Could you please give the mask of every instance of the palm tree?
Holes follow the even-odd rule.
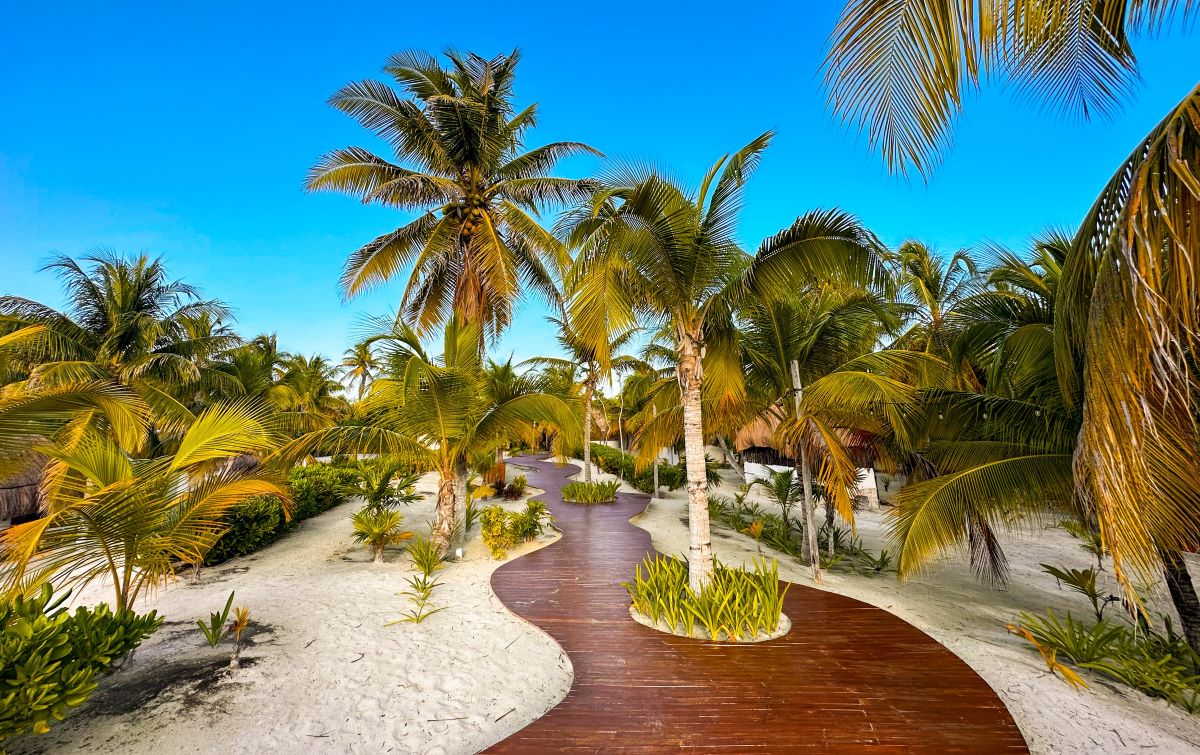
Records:
[[[578,256],[567,282],[572,295],[568,307],[574,330],[593,340],[597,348],[615,332],[649,322],[670,330],[676,347],[676,371],[687,467],[689,510],[689,580],[693,590],[702,591],[713,571],[708,509],[702,404],[706,356],[729,351],[736,338],[727,324],[736,298],[750,285],[781,292],[800,279],[856,267],[863,277],[876,261],[874,249],[857,223],[837,213],[821,213],[803,217],[793,226],[765,243],[756,260],[740,249],[734,234],[742,190],[772,135],[767,132],[736,153],[723,157],[708,171],[698,192],[689,192],[656,171],[634,168],[614,172],[587,203],[565,215],[561,224]],[[740,379],[737,370],[710,371],[709,379],[721,384],[721,391],[737,395]],[[646,443],[641,451],[655,454],[661,445]],[[713,365],[732,363],[713,359]]]
[[[773,426],[779,443],[795,459],[795,477],[801,485],[805,549],[815,580],[820,580],[817,528],[813,519],[815,471],[824,494],[830,549],[835,512],[853,525],[853,495],[858,485],[859,465],[854,446],[878,446],[906,430],[907,416],[918,408],[914,383],[938,378],[945,371],[939,359],[920,353],[895,350],[872,351],[882,335],[898,324],[898,316],[880,295],[868,291],[822,286],[780,301],[749,300],[739,312],[743,366],[748,392],[742,411]]]
[[[389,280],[412,264],[403,299],[403,314],[423,333],[445,321],[451,313],[493,336],[509,324],[512,306],[524,284],[551,302],[559,301],[555,279],[568,261],[565,248],[534,219],[547,205],[578,199],[589,186],[588,182],[547,176],[562,157],[600,153],[579,142],[556,142],[525,152],[524,143],[537,118],[536,104],[515,113],[512,91],[519,52],[490,59],[448,51],[446,69],[427,53],[410,51],[392,55],[384,69],[401,87],[402,93],[379,81],[351,82],[332,96],[329,103],[389,143],[397,156],[394,164],[358,146],[334,151],[321,158],[307,175],[308,190],[335,190],[362,200],[420,214],[409,223],[371,241],[349,256],[340,282],[347,298]]]
[[[196,418],[188,408],[188,389],[221,382],[211,365],[214,357],[239,343],[238,337],[221,324],[228,319],[228,310],[219,301],[202,299],[196,287],[169,278],[161,260],[144,256],[126,260],[106,252],[83,257],[83,264],[67,257],[57,257],[44,268],[60,275],[69,305],[63,313],[32,300],[13,296],[0,297],[0,361],[15,365],[25,378],[7,387],[5,391],[28,393],[62,385],[110,382],[132,387],[156,412],[158,432],[186,426]]]
[[[526,364],[538,367],[559,367],[564,372],[578,368],[581,372],[577,380],[582,405],[583,423],[583,462],[584,481],[590,483],[592,479],[591,447],[594,401],[601,381],[610,378],[614,371],[631,369],[638,361],[626,355],[616,353],[628,345],[637,333],[639,328],[628,328],[599,343],[571,327],[569,318],[548,318],[558,328],[557,341],[566,358],[540,357],[528,360]]]
[[[338,379],[339,368],[321,355],[306,356],[297,354],[286,357],[280,366],[280,382],[290,387],[295,396],[293,410],[306,415],[314,415],[331,419],[348,414],[349,407],[345,399],[339,395],[346,389]]]
[[[498,400],[486,384],[481,362],[479,326],[452,321],[445,331],[443,354],[438,359],[427,355],[412,329],[399,323],[391,334],[375,339],[385,350],[390,373],[376,380],[371,393],[362,401],[362,425],[343,425],[312,431],[286,445],[279,454],[285,458],[300,458],[319,448],[332,453],[377,453],[396,457],[417,467],[435,470],[440,478],[432,539],[444,553],[463,533],[470,459],[482,453],[493,453],[502,440],[524,432],[533,422],[548,422],[568,432],[576,431],[575,419],[567,404],[557,397],[543,393],[522,392]]]
[[[367,386],[373,378],[379,364],[372,350],[372,344],[368,341],[360,341],[347,350],[341,363],[345,376],[349,378],[351,382],[358,380],[357,399],[361,401],[365,393]]]
[[[1200,477],[1200,425],[1200,396],[1193,364],[1200,347],[1200,289],[1186,272],[1197,268],[1200,240],[1200,88],[1195,86],[1123,160],[1077,232],[1064,263],[1055,323],[1056,366],[1065,404],[1081,414],[1079,440],[1073,451],[1074,490],[1086,510],[1094,513],[1126,597],[1136,601],[1137,578],[1150,579],[1164,567],[1164,557],[1200,541],[1200,497],[1193,482]],[[832,105],[846,117],[866,127],[891,168],[930,171],[960,108],[964,91],[976,87],[981,77],[1004,75],[1053,104],[1073,107],[1085,114],[1109,111],[1127,97],[1138,72],[1130,38],[1136,32],[1160,31],[1194,18],[1200,4],[1160,0],[1141,2],[1034,3],[1029,0],[952,5],[924,2],[882,3],[854,0],[846,9],[833,35],[827,66]]]
[[[268,410],[246,403],[216,405],[202,412],[183,434],[176,454],[137,459],[121,441],[140,440],[141,432],[101,432],[90,427],[80,433],[71,429],[72,419],[66,419],[63,433],[40,434],[32,449],[50,460],[40,482],[48,515],[0,532],[0,581],[4,594],[26,593],[54,580],[56,585],[81,586],[101,577],[112,581],[117,609],[131,608],[141,595],[174,576],[174,562],[199,563],[227,528],[221,515],[246,499],[259,495],[276,495],[288,502],[290,494],[277,475],[267,467],[241,468],[228,462],[243,454],[262,454],[276,448],[279,438]],[[0,448],[8,441],[28,443],[30,422],[43,424],[84,409],[82,405],[64,405],[66,390],[58,387],[56,396],[0,401]],[[110,421],[120,414],[116,406],[141,407],[133,416],[144,421],[151,412],[131,391],[102,385],[89,395],[92,401],[107,394],[107,400],[96,404]]]
[[[930,353],[947,356],[954,335],[949,330],[957,303],[970,294],[976,282],[977,268],[971,253],[965,249],[955,252],[947,262],[925,244],[917,241],[908,241],[901,245],[895,256],[898,283],[902,292],[911,304],[909,328],[896,340],[895,346],[918,349]]]

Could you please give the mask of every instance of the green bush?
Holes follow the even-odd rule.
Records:
[[[205,565],[218,564],[232,558],[249,554],[276,541],[284,531],[285,519],[282,503],[274,496],[260,496],[249,499],[233,508],[223,516],[222,520],[229,528],[209,551],[205,559]]]
[[[97,685],[97,677],[111,669],[114,663],[135,648],[161,626],[163,620],[154,612],[140,616],[129,610],[114,612],[104,603],[93,608],[79,607],[72,614],[60,606],[68,595],[53,600],[52,588],[46,585],[36,597],[17,597],[0,605],[0,746],[11,737],[28,732],[45,733],[52,722],[64,719],[69,709],[84,702]]]
[[[618,476],[637,489],[646,493],[653,493],[653,467],[648,466],[640,472],[636,471],[635,460],[633,456],[603,444],[592,443],[592,460],[604,471]],[[674,490],[683,486],[686,482],[686,474],[682,467],[660,463],[659,468],[659,486],[668,490]]]
[[[564,500],[575,503],[594,504],[611,503],[615,501],[620,487],[620,481],[599,481],[590,483],[579,481],[573,481],[563,485],[561,490]]]
[[[773,633],[778,627],[781,619],[783,602],[790,585],[781,590],[776,561],[754,561],[754,571],[729,568],[715,561],[713,576],[708,586],[698,595],[689,587],[687,564],[680,560],[659,555],[652,558],[648,556],[636,569],[633,582],[622,583],[631,597],[634,609],[655,623],[664,622],[675,631],[691,636],[697,627],[710,639],[739,641]]]
[[[529,500],[523,512],[510,512],[497,505],[489,506],[480,511],[481,536],[494,558],[502,559],[507,557],[507,549],[525,541],[531,540],[543,533],[547,520],[552,520],[543,501]]]
[[[288,476],[288,482],[292,492],[294,502],[293,521],[298,522],[320,514],[341,503],[349,496],[357,492],[360,478],[357,469],[353,467],[342,467],[319,464],[315,464],[305,467],[295,467]]]

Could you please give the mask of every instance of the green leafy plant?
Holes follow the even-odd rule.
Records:
[[[739,641],[773,633],[778,628],[788,587],[780,589],[777,562],[756,559],[753,570],[733,569],[716,562],[712,580],[699,595],[689,587],[687,568],[683,561],[659,555],[646,558],[635,569],[633,581],[622,583],[630,596],[635,610],[656,624],[665,623],[671,630],[691,636],[698,626],[709,639]]]
[[[360,462],[357,469],[358,475],[358,491],[366,503],[367,507],[379,509],[390,509],[418,501],[422,497],[414,491],[420,476],[412,472],[410,466],[397,460],[384,457]]]
[[[620,477],[635,488],[646,493],[653,493],[653,470],[650,465],[638,472],[635,457],[622,451],[600,443],[593,443],[591,447],[593,460],[602,470]],[[673,465],[659,465],[659,483],[661,488],[673,490],[682,486],[686,480],[686,472],[681,467]]]
[[[1045,616],[1023,613],[1019,626],[1009,626],[1010,630],[1024,637],[1039,650],[1051,670],[1060,674],[1073,686],[1086,686],[1085,682],[1057,659],[1061,657],[1078,668],[1090,670],[1139,690],[1149,696],[1163,699],[1191,713],[1200,712],[1200,655],[1176,632],[1167,620],[1165,634],[1103,620],[1089,627],[1068,614],[1061,620],[1049,609]]]
[[[503,491],[503,498],[510,500],[516,500],[520,498],[524,495],[527,488],[527,479],[525,475],[516,475],[505,487]]]
[[[611,503],[615,501],[620,488],[620,481],[606,481],[586,482],[574,481],[564,484],[561,489],[563,500],[574,503],[593,504]]]
[[[543,501],[529,500],[523,512],[510,512],[497,505],[486,507],[480,512],[481,537],[491,552],[493,558],[500,559],[506,558],[508,549],[518,544],[535,538],[543,533],[547,521],[553,521]]]
[[[273,496],[257,496],[234,507],[221,518],[222,524],[228,528],[207,554],[204,561],[205,565],[215,565],[230,559],[250,554],[276,541],[283,534],[286,521],[282,504],[278,498]]]
[[[353,466],[337,466],[316,463],[305,466],[296,467],[288,474],[288,482],[295,505],[292,521],[297,522],[318,515],[343,502],[351,495],[359,492],[360,477],[358,468]]]
[[[409,547],[409,554],[414,566],[418,569],[419,573],[406,579],[409,589],[401,593],[409,598],[412,607],[401,618],[394,622],[390,622],[387,626],[403,623],[420,623],[431,615],[445,609],[445,607],[430,608],[429,603],[434,589],[442,584],[433,576],[437,570],[443,567],[444,560],[437,545],[429,539],[418,536]]]
[[[249,625],[250,617],[249,607],[232,607],[235,594],[232,590],[221,612],[211,612],[207,623],[202,620],[196,622],[209,645],[214,649],[226,638],[232,637],[234,646],[230,662],[230,669],[240,668],[240,654],[245,646],[244,634]],[[232,608],[234,615],[233,619],[228,618]]]
[[[399,512],[369,504],[351,516],[354,529],[354,540],[370,549],[375,563],[384,563],[383,554],[386,546],[399,543],[414,537],[414,533],[403,529],[403,515]]]
[[[8,738],[29,732],[46,733],[53,722],[63,720],[71,708],[83,703],[98,685],[98,678],[158,629],[164,620],[153,611],[141,616],[125,608],[114,612],[104,603],[93,608],[79,607],[72,613],[62,606],[69,593],[54,598],[52,588],[47,583],[33,596],[18,595],[0,604],[0,749]]]
[[[1084,569],[1073,569],[1049,565],[1042,562],[1040,565],[1043,571],[1055,577],[1060,585],[1065,585],[1075,591],[1086,596],[1092,605],[1097,621],[1102,621],[1105,608],[1111,603],[1120,601],[1119,597],[1112,595],[1104,595],[1097,585],[1098,570],[1094,568]]]
[[[1098,570],[1103,571],[1103,559],[1107,552],[1098,529],[1088,526],[1076,520],[1064,520],[1058,525],[1079,541],[1082,548],[1096,558]]]
[[[235,595],[232,590],[222,611],[211,613],[207,624],[202,620],[196,620],[198,625],[210,647],[215,648],[225,637],[227,633],[226,625]]]

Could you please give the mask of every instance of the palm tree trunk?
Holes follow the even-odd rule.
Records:
[[[465,543],[465,528],[468,480],[470,476],[466,460],[464,459],[457,462],[455,468],[453,519],[451,534],[451,545],[459,546]]]
[[[1183,558],[1179,552],[1160,549],[1160,554],[1163,560],[1165,577],[1173,602],[1181,620],[1183,632],[1189,644],[1195,649],[1200,650],[1200,602]]]
[[[439,480],[434,524],[431,534],[431,540],[443,555],[449,550],[454,528],[455,500],[455,493],[456,481],[454,475],[443,473]]]
[[[374,563],[380,564],[384,562],[383,553],[384,549],[382,545],[374,546]]]
[[[835,556],[835,542],[833,534],[835,523],[835,512],[833,504],[828,495],[828,491],[826,491],[825,500],[825,525],[829,534],[828,537],[827,551],[830,557]]]
[[[803,490],[803,512],[805,547],[814,581],[821,582],[819,558],[820,557],[814,518],[814,505],[812,489],[812,478],[807,449],[802,432],[797,432],[797,470],[801,477]],[[796,419],[801,418],[803,390],[800,377],[798,360],[791,360],[790,367],[793,391],[793,403]]]
[[[708,506],[701,396],[702,382],[702,366],[699,346],[695,337],[684,333],[680,343],[680,360],[677,373],[681,391],[686,462],[689,521],[689,586],[698,594],[710,583],[713,570],[713,558]]]
[[[591,454],[592,398],[593,394],[593,390],[590,380],[586,384],[584,392],[584,428],[583,451],[583,460],[584,482],[588,483],[592,483]]]
[[[745,469],[737,455],[730,447],[725,436],[718,436],[718,444],[724,454],[726,459],[736,474],[745,482]]]

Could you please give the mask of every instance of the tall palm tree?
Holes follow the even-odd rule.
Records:
[[[553,395],[520,391],[504,396],[489,390],[482,367],[479,342],[482,337],[478,325],[451,322],[445,333],[443,354],[436,359],[427,354],[412,329],[399,323],[391,334],[375,339],[386,352],[389,374],[378,379],[361,404],[362,424],[330,427],[308,433],[286,445],[279,454],[285,458],[300,458],[319,448],[332,453],[374,453],[397,457],[438,473],[439,485],[432,539],[444,553],[463,533],[470,459],[480,454],[494,452],[499,440],[518,435],[534,422],[550,422],[568,433],[576,431],[576,420],[565,402]]]
[[[898,283],[902,293],[912,306],[909,314],[910,326],[894,344],[944,356],[948,354],[954,336],[948,328],[953,322],[954,309],[961,300],[970,294],[976,284],[977,266],[970,252],[966,250],[958,250],[946,261],[927,245],[917,241],[908,241],[900,246],[895,255]]]
[[[541,357],[527,360],[526,364],[541,368],[557,366],[565,370],[579,369],[578,384],[583,416],[583,469],[585,482],[592,482],[591,448],[594,402],[601,381],[610,378],[614,372],[632,368],[637,363],[633,358],[617,353],[632,341],[639,329],[635,327],[626,329],[601,342],[588,338],[572,327],[569,316],[562,318],[546,318],[558,328],[557,339],[560,349],[566,354],[567,358]]]
[[[175,454],[137,459],[121,441],[140,440],[140,433],[103,433],[90,427],[58,438],[43,435],[32,448],[50,460],[41,482],[47,515],[0,532],[0,593],[28,593],[53,580],[56,585],[83,585],[100,578],[111,580],[117,609],[132,608],[138,598],[174,576],[174,562],[199,563],[227,528],[221,516],[239,503],[256,495],[276,495],[288,502],[290,495],[278,475],[266,467],[245,468],[227,463],[242,454],[263,454],[277,447],[279,439],[269,411],[248,403],[217,405],[203,411],[185,431]],[[28,425],[50,421],[64,409],[62,388],[55,398],[0,400],[0,447],[13,440],[29,442]],[[133,417],[149,418],[149,408],[124,388],[103,387],[92,395],[125,391],[125,406],[143,408]],[[107,417],[114,417],[113,395],[107,404],[99,404]]]
[[[1193,482],[1200,474],[1199,384],[1193,367],[1200,348],[1200,290],[1189,273],[1200,265],[1200,88],[1194,87],[1122,161],[1078,231],[1065,261],[1055,331],[1058,377],[1066,404],[1081,411],[1079,442],[1074,451],[1075,493],[1098,518],[1103,538],[1111,550],[1115,572],[1129,598],[1135,600],[1138,577],[1151,578],[1163,568],[1163,556],[1200,542],[1200,496]],[[832,103],[843,115],[864,125],[892,168],[914,167],[927,174],[945,143],[965,92],[985,77],[1004,74],[1046,100],[1088,113],[1108,110],[1126,98],[1138,72],[1130,35],[1167,30],[1179,19],[1186,26],[1200,10],[1200,4],[1173,0],[971,3],[951,5],[921,1],[889,4],[855,0],[848,4],[833,35],[827,66]]]
[[[309,171],[305,186],[310,190],[333,190],[404,211],[421,213],[412,221],[367,243],[348,258],[340,284],[347,298],[391,279],[412,264],[403,299],[403,314],[423,333],[445,321],[452,314],[493,336],[509,324],[513,304],[524,285],[553,303],[558,301],[556,278],[569,260],[563,245],[537,223],[536,215],[549,205],[579,198],[588,188],[588,182],[547,175],[564,156],[600,153],[579,142],[556,142],[524,152],[526,138],[538,119],[536,104],[516,112],[511,99],[519,52],[490,59],[447,51],[447,68],[425,52],[409,51],[392,55],[384,69],[400,87],[400,93],[381,81],[351,82],[332,96],[329,103],[390,144],[397,162],[390,162],[359,146],[329,152]]]
[[[580,250],[567,282],[572,295],[568,308],[574,329],[599,345],[616,331],[651,322],[670,329],[674,340],[688,483],[689,517],[689,580],[693,590],[702,590],[711,577],[713,565],[708,511],[702,403],[706,353],[727,352],[736,339],[727,325],[736,298],[751,284],[779,292],[798,280],[853,267],[865,273],[877,259],[859,224],[835,212],[802,217],[795,225],[765,243],[756,261],[740,248],[734,235],[743,187],[772,136],[767,132],[737,152],[722,158],[707,172],[698,192],[688,191],[656,171],[635,168],[621,169],[609,177],[588,203],[565,215],[562,222],[572,247]],[[709,373],[731,396],[740,390],[737,369]]]
[[[222,302],[203,299],[195,287],[169,278],[162,260],[141,256],[127,260],[105,252],[84,257],[82,263],[67,257],[56,257],[45,269],[56,272],[62,281],[69,305],[62,313],[35,301],[16,296],[0,296],[0,359],[19,365],[25,379],[6,387],[6,392],[32,393],[57,386],[105,382],[129,386],[155,410],[156,420],[144,443],[156,443],[155,436],[188,426],[196,417],[188,407],[190,389],[220,382],[221,375],[213,368],[213,357],[238,344],[239,338],[223,325],[230,315]]]
[[[351,382],[358,381],[357,399],[361,401],[365,393],[367,386],[373,378],[379,366],[370,342],[365,340],[354,344],[351,348],[346,351],[341,363],[345,376],[349,378]]]

